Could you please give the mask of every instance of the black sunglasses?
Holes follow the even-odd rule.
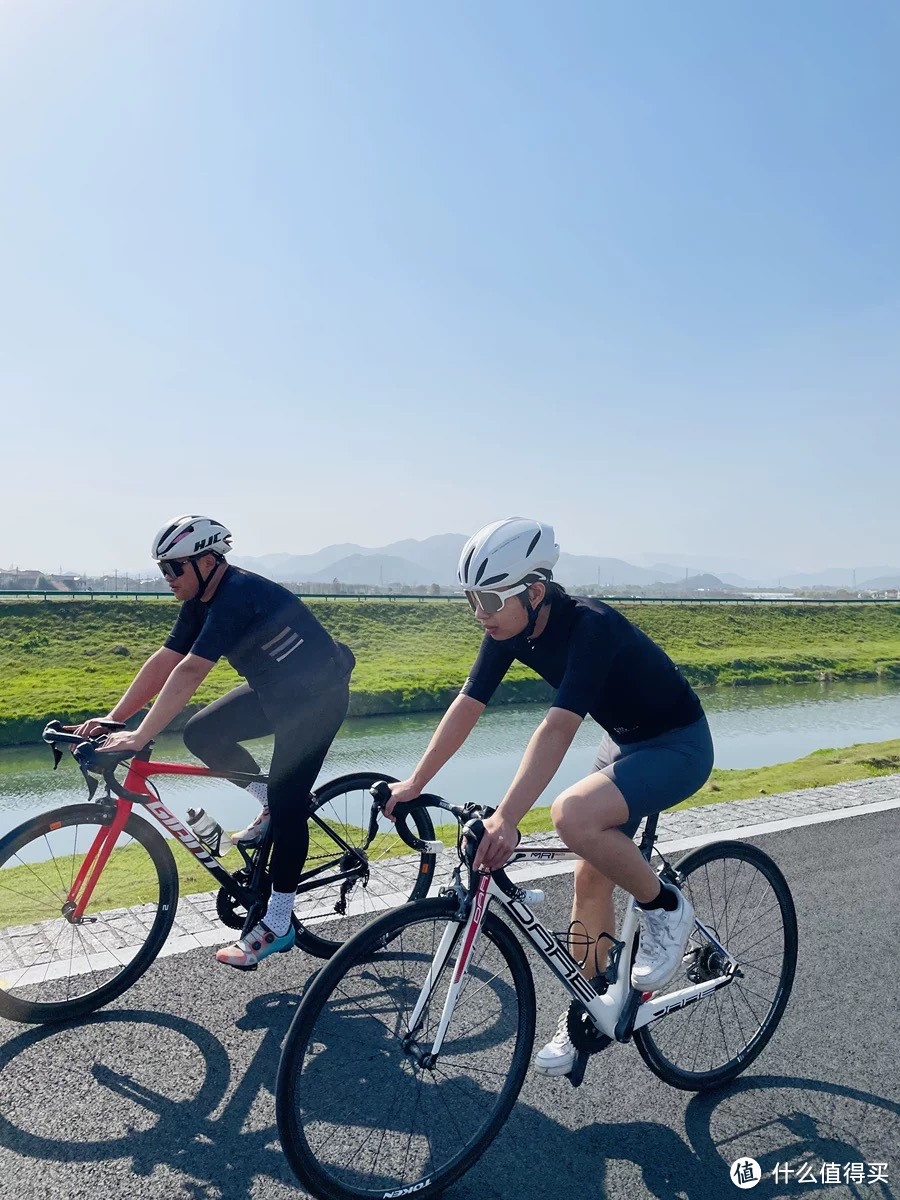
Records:
[[[170,579],[176,579],[182,576],[186,568],[187,564],[194,560],[190,559],[172,560],[167,560],[158,563],[159,568],[164,577]]]

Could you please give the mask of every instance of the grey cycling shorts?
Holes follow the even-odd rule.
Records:
[[[713,764],[713,744],[707,720],[704,716],[692,724],[643,741],[621,745],[605,734],[594,763],[594,769],[604,774],[618,787],[628,806],[629,820],[619,828],[629,836],[633,836],[642,820],[648,816],[673,806],[697,792],[709,778]]]

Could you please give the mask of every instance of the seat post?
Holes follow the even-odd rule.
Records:
[[[652,855],[653,849],[655,843],[659,814],[655,813],[647,818],[639,846],[640,851],[644,858],[649,862]]]

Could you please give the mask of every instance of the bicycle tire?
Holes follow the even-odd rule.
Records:
[[[419,1080],[397,1033],[427,971],[438,934],[458,918],[458,901],[453,897],[427,899],[381,916],[355,936],[320,970],[294,1017],[282,1051],[276,1083],[276,1112],[282,1144],[291,1167],[304,1186],[322,1200],[367,1200],[408,1194],[423,1198],[437,1195],[472,1166],[499,1133],[517,1098],[527,1071],[535,1036],[536,1006],[533,978],[525,953],[512,930],[494,913],[486,915],[439,1059],[428,1079],[423,1069]],[[451,1092],[456,1108],[451,1110],[443,1093],[440,1128],[425,1135],[432,1169],[416,1179],[409,1138],[405,1154],[387,1124],[399,1124],[406,1100],[398,1095],[404,1078],[418,1089],[412,1120],[434,1103],[428,1088]],[[364,1158],[359,1149],[340,1145],[332,1152],[333,1163],[320,1161],[331,1137],[326,1133],[332,1123],[351,1132],[359,1128],[382,1131],[377,1151],[399,1163],[400,1179],[388,1178],[386,1165],[377,1169],[370,1185],[359,1186]],[[440,1166],[434,1158],[442,1152],[437,1139],[452,1136],[460,1121],[470,1118],[479,1123]],[[480,1084],[473,1079],[470,1059],[498,1066],[474,1068],[475,1077],[503,1079],[495,1100],[479,1104]],[[401,1021],[391,1030],[377,1015],[391,1010],[391,987],[408,997],[395,1010]],[[436,1023],[443,1005],[443,983],[453,970],[448,963],[434,990]],[[505,1031],[512,1046],[502,1054],[505,1071],[496,1064],[496,1045]],[[463,1070],[458,1081],[450,1078],[455,1054],[463,1056]],[[393,1092],[377,1083],[379,1070],[397,1084]],[[432,1030],[429,1013],[422,1045],[429,1045]],[[449,962],[454,960],[463,926],[461,922]],[[396,979],[406,963],[413,978]],[[348,1057],[347,1068],[335,1069],[335,1059]],[[488,1008],[492,1023],[486,1026],[480,1012]],[[391,1066],[390,1054],[398,1055],[399,1070]],[[511,1015],[511,999],[518,1001],[515,1016]]]
[[[434,876],[436,854],[423,853],[416,859],[385,818],[380,817],[379,858],[369,855],[370,878],[364,883],[355,885],[346,897],[349,914],[341,917],[334,911],[341,891],[337,885],[304,893],[294,910],[300,925],[296,937],[296,945],[314,957],[328,959],[374,915],[385,911],[385,907],[406,901],[423,899],[427,894]],[[392,776],[370,772],[357,772],[337,778],[319,787],[313,794],[311,807],[354,848],[359,843],[362,830],[350,817],[350,810],[371,803],[367,790],[377,781],[396,782]],[[428,810],[423,807],[410,813],[410,826],[421,840],[435,840],[434,826]],[[312,845],[305,867],[316,864],[316,852]],[[335,852],[327,842],[322,851],[323,856],[333,856]],[[310,821],[311,839],[317,827]],[[368,807],[363,815],[368,822]]]
[[[144,819],[131,812],[122,833],[146,852],[152,866],[140,905],[119,906],[105,898],[115,876],[108,861],[97,882],[84,927],[64,921],[61,910],[78,861],[78,828],[112,824],[115,807],[86,803],[59,808],[29,820],[0,839],[0,885],[5,893],[15,894],[16,888],[2,882],[2,871],[17,860],[17,898],[5,902],[0,920],[0,939],[5,960],[0,967],[0,1015],[14,1021],[41,1024],[81,1018],[121,995],[147,970],[163,946],[175,917],[178,898],[178,876],[174,857],[164,838]],[[20,942],[26,931],[39,945],[40,960],[29,964],[23,955],[10,950],[17,913],[30,919],[20,922]],[[35,919],[35,899],[20,890],[31,879],[44,881],[32,886],[49,912],[45,921]],[[33,860],[21,853],[41,838],[51,851],[50,859]],[[61,845],[73,826],[76,830],[73,853],[55,856],[50,839]],[[74,996],[69,993],[69,981],[77,977],[89,982],[94,985]],[[54,992],[52,1001],[35,998],[39,986]],[[43,877],[39,868],[52,860],[55,866]],[[66,927],[72,930],[67,961],[65,944]],[[71,865],[63,873],[59,864],[71,858]],[[81,855],[91,842],[86,836]],[[144,910],[155,904],[155,913]],[[20,987],[24,995],[11,993]]]
[[[681,1090],[703,1091],[725,1085],[747,1068],[772,1038],[789,999],[796,968],[798,941],[796,914],[790,890],[782,872],[768,855],[752,844],[735,841],[712,843],[691,853],[676,866],[683,891],[691,897],[697,919],[709,927],[738,962],[742,975],[697,1003],[674,1012],[635,1031],[634,1041],[645,1063],[660,1079]],[[749,959],[748,954],[760,941],[758,925],[750,936],[756,940],[744,948],[739,935],[775,908],[759,911],[766,892],[759,892],[750,911],[745,914],[749,889],[737,912],[727,913],[729,903],[738,904],[738,878],[745,865],[759,874],[768,886],[781,919],[781,949],[774,949],[768,958],[780,955],[780,967],[762,967],[760,958]],[[690,1070],[673,1059],[671,1048],[661,1045],[663,1029],[683,1028],[679,1049],[694,1046],[691,1030],[702,1039],[710,1013],[714,1012],[713,1040],[716,1046],[721,1039],[727,1059],[716,1066],[696,1070],[698,1048]],[[710,944],[695,931],[679,975],[665,989],[685,986],[692,980],[689,971],[703,971],[702,956],[711,954]],[[743,1043],[730,1051],[723,1017],[736,1020]],[[720,863],[725,912],[716,917],[713,887],[719,893],[715,866]],[[766,986],[763,975],[775,980],[771,997],[749,990],[748,977],[756,987]],[[744,1033],[737,995],[746,1007],[744,1020],[757,1026],[748,1039]],[[737,861],[737,873],[729,885],[725,879],[725,862]],[[767,1011],[760,1018],[748,996],[768,1004]],[[714,956],[709,962],[707,978],[715,975]]]

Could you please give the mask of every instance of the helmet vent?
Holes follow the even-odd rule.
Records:
[[[526,558],[530,556],[541,537],[541,530],[539,529],[531,541],[526,552]]]
[[[475,584],[479,583],[488,565],[488,560],[486,557],[480,565],[476,574],[474,581]]]

